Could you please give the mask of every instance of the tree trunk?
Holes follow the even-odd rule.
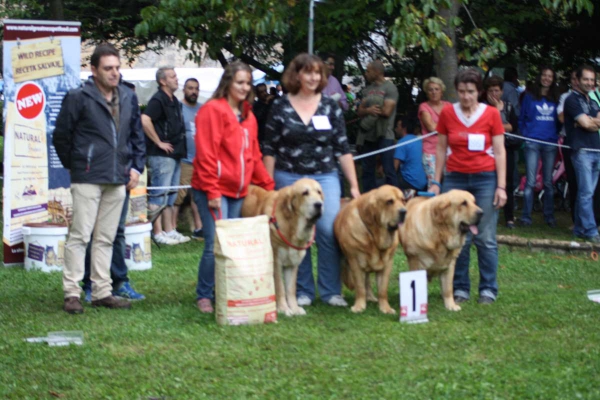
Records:
[[[49,9],[49,15],[51,20],[65,20],[64,13],[63,0],[50,0]]]
[[[457,17],[460,9],[461,4],[460,0],[452,0],[452,4],[450,8],[441,8],[439,15],[445,19],[447,23],[443,30],[453,43],[452,48],[445,45],[433,52],[436,75],[445,83],[446,87],[445,97],[449,101],[453,102],[457,100],[456,91],[454,87],[454,79],[458,71],[458,62],[456,46],[456,34],[455,27],[450,25],[451,18]]]

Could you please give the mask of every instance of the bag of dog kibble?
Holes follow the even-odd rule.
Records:
[[[270,240],[268,216],[258,216],[251,218],[220,220],[216,221],[216,231],[214,248],[215,260],[215,288],[216,292],[215,311],[217,323],[221,325],[232,325],[270,323],[277,321],[277,316],[273,272],[273,258]]]

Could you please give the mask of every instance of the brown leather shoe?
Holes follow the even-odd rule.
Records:
[[[108,296],[104,298],[99,300],[93,300],[91,304],[94,307],[104,307],[114,309],[130,309],[132,304],[128,301],[121,298],[118,298],[114,296]]]
[[[79,297],[69,297],[64,299],[64,301],[63,310],[68,313],[73,314],[80,314],[84,312],[81,302]]]

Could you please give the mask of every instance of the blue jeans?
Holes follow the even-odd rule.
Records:
[[[483,216],[478,226],[479,232],[475,237],[469,232],[464,246],[460,253],[456,263],[454,279],[454,295],[466,298],[470,298],[470,281],[469,274],[470,252],[471,243],[474,242],[477,249],[479,271],[480,275],[479,290],[479,295],[487,296],[496,299],[498,291],[497,275],[498,263],[498,250],[496,236],[498,213],[493,204],[494,196],[497,184],[496,172],[487,172],[467,174],[453,172],[445,174],[442,191],[446,192],[453,189],[466,190],[475,196],[476,204],[483,210]]]
[[[574,235],[589,238],[597,236],[598,232],[593,209],[593,196],[598,181],[600,170],[600,153],[579,150],[572,152],[571,158],[575,171],[578,186],[577,197],[575,208]]]
[[[125,261],[125,249],[126,245],[125,240],[125,228],[129,202],[129,191],[126,191],[126,195],[115,239],[113,243],[113,250],[110,268],[113,289],[117,289],[124,283],[129,281],[128,276],[128,270]],[[90,237],[90,241],[87,246],[86,251],[84,270],[83,287],[84,290],[91,290],[92,283],[90,278],[91,264],[91,249],[92,241]]]
[[[543,212],[544,218],[547,223],[555,223],[554,210],[552,175],[556,158],[557,151],[557,147],[553,146],[530,142],[526,142],[524,151],[526,164],[526,185],[524,191],[524,203],[521,221],[530,225],[532,221],[531,216],[534,198],[534,189],[536,181],[536,175],[540,156],[542,161],[542,170],[544,192],[543,199]]]
[[[192,189],[193,198],[199,212],[203,227],[204,243],[204,250],[198,266],[198,280],[196,289],[197,299],[206,298],[214,300],[215,272],[214,241],[215,243],[215,217],[220,218],[216,212],[214,218],[213,215],[214,210],[209,210],[207,196],[205,192],[194,189]],[[221,218],[225,219],[240,218],[243,198],[237,199],[221,196]]]
[[[369,157],[362,159],[362,192],[365,193],[377,187],[376,178],[376,165],[377,154]],[[392,149],[380,154],[385,177],[385,183],[389,185],[396,186],[397,184],[397,179],[393,161],[394,149]],[[381,149],[395,144],[395,141],[391,139],[380,138],[377,142],[373,142],[365,141],[361,149],[362,154]]]
[[[340,251],[334,235],[333,225],[340,208],[340,186],[337,171],[325,174],[307,175],[302,175],[280,171],[275,171],[274,178],[277,190],[290,185],[304,177],[313,179],[321,184],[324,195],[324,201],[323,214],[316,224],[316,242],[318,249],[317,261],[318,273],[317,285],[321,300],[327,302],[333,295],[341,295],[340,262]],[[297,296],[307,295],[311,300],[315,300],[315,286],[311,256],[311,249],[308,249],[305,257],[299,267],[297,283]]]
[[[180,176],[181,172],[180,161],[172,158],[160,156],[148,156],[147,160],[150,171],[150,175],[151,185],[156,187],[161,186],[180,186]],[[150,190],[150,195],[147,203],[160,206],[165,203],[164,197],[160,196],[169,190],[163,189],[161,190]],[[166,206],[173,206],[177,197],[178,191],[175,190],[167,196]]]

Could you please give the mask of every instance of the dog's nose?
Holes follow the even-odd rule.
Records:
[[[322,205],[324,205],[320,202],[316,202],[315,204],[314,202],[314,207],[315,209],[320,211],[322,209]]]
[[[477,220],[477,224],[479,223],[483,215],[483,211],[480,209],[478,210],[477,210],[476,214]]]
[[[402,209],[400,210],[399,211],[399,222],[402,223],[404,222],[406,215],[406,209]]]

